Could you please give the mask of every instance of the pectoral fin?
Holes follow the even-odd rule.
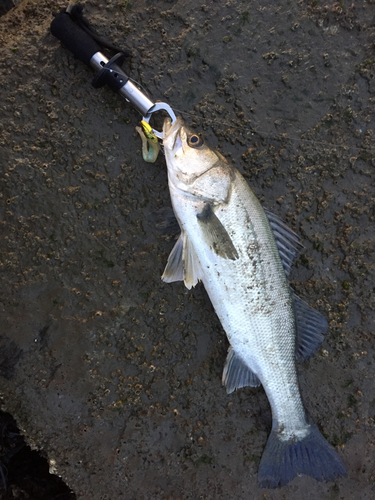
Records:
[[[241,357],[237,355],[231,346],[229,346],[228,353],[222,376],[222,382],[225,386],[228,394],[237,389],[247,386],[256,387],[262,384],[261,383],[258,377],[244,362]]]
[[[214,212],[210,204],[206,203],[202,211],[197,216],[198,222],[201,228],[204,240],[207,245],[219,256],[225,259],[236,260],[239,256],[228,233]]]
[[[172,207],[164,207],[151,213],[150,217],[156,228],[159,234],[163,236],[175,236],[179,234],[181,230],[178,222],[173,211]]]

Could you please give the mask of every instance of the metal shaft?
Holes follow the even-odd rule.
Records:
[[[153,102],[130,81],[126,78],[126,82],[118,91],[118,93],[133,105],[142,115],[142,116],[146,116],[150,110],[154,107],[155,103]],[[90,65],[98,72],[102,70],[104,66],[108,63],[108,59],[100,52],[96,52],[92,57],[90,61]]]

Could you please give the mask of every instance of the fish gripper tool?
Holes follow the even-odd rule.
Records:
[[[101,45],[112,50],[117,48],[107,42],[95,32],[88,21],[82,15],[82,6],[78,4],[73,6],[69,5],[66,10],[57,14],[51,24],[51,33],[61,41],[65,47],[71,51],[80,61],[96,70],[97,74],[92,82],[95,89],[106,85],[126,99],[134,108],[140,112],[144,121],[148,123],[153,113],[163,110],[168,114],[173,124],[176,119],[175,114],[170,106],[163,102],[154,102],[149,99],[121,68],[124,61],[129,55],[126,51],[121,51],[109,60],[101,51]],[[163,139],[162,132],[152,129],[156,137]]]

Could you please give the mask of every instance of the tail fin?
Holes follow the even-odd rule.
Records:
[[[280,440],[276,430],[272,430],[261,459],[258,474],[258,482],[260,487],[267,488],[274,488],[285,485],[293,479],[296,475],[303,474],[311,476],[320,481],[326,480],[328,481],[333,480],[338,477],[347,475],[346,469],[341,459],[338,455],[321,434],[315,424],[310,423],[311,432],[300,441],[293,440],[285,441]]]

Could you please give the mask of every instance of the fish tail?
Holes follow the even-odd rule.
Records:
[[[336,452],[325,439],[314,424],[309,423],[310,431],[304,438],[300,439],[281,440],[276,430],[272,430],[261,459],[258,474],[258,482],[260,487],[267,488],[274,488],[285,485],[293,479],[296,475],[303,474],[311,476],[320,481],[331,481],[338,477],[347,475],[346,469],[341,459]]]

